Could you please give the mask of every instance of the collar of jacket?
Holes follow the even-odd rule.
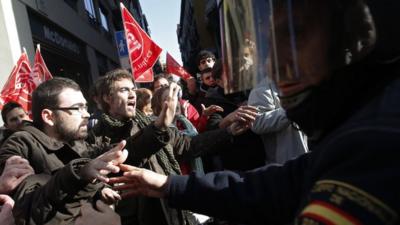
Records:
[[[132,120],[131,119],[124,121],[116,119],[105,113],[104,112],[101,116],[101,117],[105,124],[111,127],[123,127],[130,122],[132,122]]]

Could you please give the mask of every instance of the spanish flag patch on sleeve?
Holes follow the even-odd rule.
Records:
[[[374,224],[396,224],[398,217],[397,213],[389,207],[383,202],[377,198],[362,190],[349,184],[337,181],[329,180],[325,180],[317,183],[312,190],[309,203],[304,207],[297,220],[296,224],[309,225],[317,225],[321,224],[332,225],[351,225]]]

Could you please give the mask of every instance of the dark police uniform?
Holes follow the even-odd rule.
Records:
[[[315,147],[314,151],[289,162],[282,166],[270,166],[247,172],[241,175],[228,171],[212,173],[203,177],[195,174],[186,177],[178,176],[172,176],[167,190],[169,202],[172,206],[185,208],[209,215],[215,215],[237,221],[242,221],[253,224],[285,224],[292,223],[309,225],[320,224],[399,224],[400,198],[400,103],[400,79],[397,79],[386,87],[381,94],[372,100],[338,128],[327,136]]]

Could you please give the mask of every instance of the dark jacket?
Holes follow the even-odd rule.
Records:
[[[262,140],[259,135],[250,130],[249,130],[244,133],[233,138],[234,144],[231,146],[226,146],[219,151],[216,157],[207,156],[202,158],[204,163],[205,169],[208,172],[225,169],[239,171],[243,171],[253,169],[265,165],[265,153],[263,150],[263,145]],[[223,112],[213,113],[208,119],[206,129],[211,130],[218,129],[220,121],[229,114],[235,111],[241,104],[247,100],[246,95],[242,92],[225,95],[223,88],[218,86],[215,88],[210,88],[206,95],[207,99],[206,104],[208,106],[214,104],[222,107],[224,110]]]
[[[200,135],[193,138],[181,134],[177,129],[171,128],[161,130],[157,128],[141,113],[137,112],[136,118],[123,123],[104,115],[90,133],[88,140],[89,142],[98,144],[103,143],[107,145],[115,143],[127,138],[131,135],[137,139],[136,143],[141,143],[133,145],[128,140],[126,148],[129,152],[126,164],[147,168],[158,173],[169,175],[172,174],[180,174],[178,162],[185,162],[207,152],[213,151],[217,151],[219,147],[231,143],[231,136],[224,130],[217,130],[204,135]],[[155,225],[162,224],[174,225],[193,224],[195,223],[191,214],[185,211],[170,208],[163,199],[158,199],[141,197],[134,199],[121,201],[115,210],[121,215],[123,224],[135,224],[144,225],[151,224]],[[163,140],[164,146],[154,144],[161,140]],[[159,137],[159,141],[154,140],[155,135]]]
[[[3,144],[0,150],[0,163],[1,171],[3,170],[6,160],[13,155],[17,155],[27,159],[34,170],[35,174],[28,177],[19,185],[13,195],[15,202],[13,213],[15,218],[16,224],[70,224],[79,213],[81,200],[90,201],[95,195],[98,190],[102,189],[103,185],[99,183],[95,184],[90,184],[80,178],[77,173],[82,166],[85,165],[91,156],[96,150],[90,147],[84,142],[77,142],[70,144],[65,144],[54,139],[48,136],[38,129],[31,125],[27,125],[19,131],[10,136]]]
[[[320,142],[315,146],[314,151],[289,161],[282,166],[268,166],[239,175],[231,172],[219,172],[201,176],[195,174],[190,176],[171,176],[168,189],[168,201],[172,206],[197,211],[198,212],[253,224],[287,224],[295,221],[299,224],[352,224],[400,224],[400,197],[399,193],[400,165],[399,161],[400,131],[400,78],[385,88],[383,93],[372,100],[339,127],[332,131]]]

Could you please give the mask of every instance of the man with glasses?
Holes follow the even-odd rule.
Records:
[[[101,106],[104,111],[98,123],[91,131],[88,139],[90,143],[109,145],[118,142],[131,136],[143,141],[136,140],[138,144],[134,148],[127,142],[127,148],[129,152],[127,163],[133,165],[144,167],[163,174],[182,174],[178,162],[184,162],[196,157],[205,152],[215,152],[223,146],[230,145],[232,137],[231,133],[235,133],[236,129],[226,130],[217,130],[191,138],[179,133],[177,129],[169,127],[173,120],[178,99],[179,86],[174,83],[170,84],[170,90],[159,116],[153,123],[141,112],[136,110],[136,97],[134,80],[131,74],[125,70],[118,69],[108,72],[96,85],[99,89]],[[121,216],[122,224],[167,224],[176,225],[197,223],[191,213],[187,211],[172,209],[162,200],[150,198],[140,198],[118,202],[116,210]],[[165,144],[156,146],[153,136]]]
[[[104,188],[103,182],[107,181],[106,174],[119,171],[117,165],[125,161],[127,154],[123,150],[125,142],[120,143],[110,151],[104,152],[110,148],[91,147],[84,140],[88,135],[87,127],[89,115],[86,101],[81,92],[78,84],[67,78],[56,77],[39,85],[32,95],[32,107],[33,123],[26,124],[20,131],[13,134],[6,140],[0,149],[0,171],[2,171],[8,158],[19,156],[28,160],[35,174],[29,176],[18,185],[12,196],[15,201],[13,213],[17,224],[61,224],[72,223],[80,213],[80,205],[84,202],[94,202],[97,198],[112,202],[116,201],[120,195],[108,188]]]

